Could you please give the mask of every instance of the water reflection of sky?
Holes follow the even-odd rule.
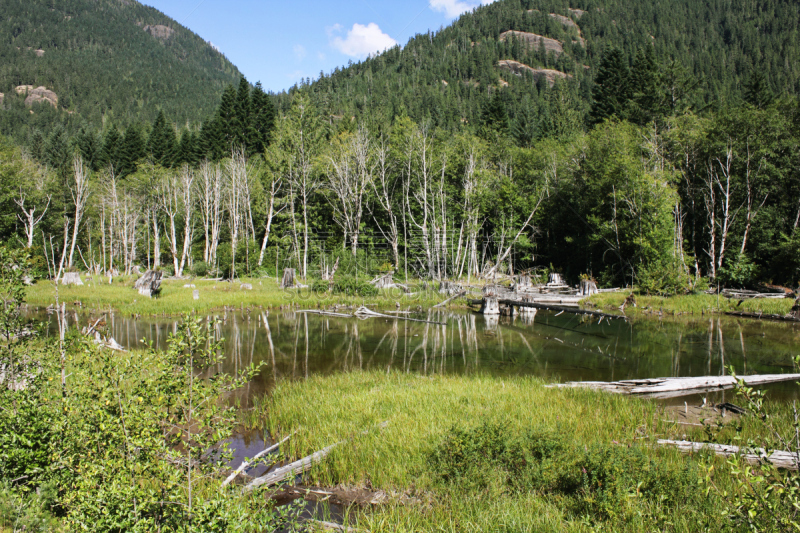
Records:
[[[490,318],[471,313],[437,310],[411,316],[447,324],[439,325],[380,318],[364,320],[339,318],[292,312],[269,312],[256,311],[219,313],[218,334],[223,337],[227,358],[218,370],[236,372],[253,363],[265,363],[262,373],[250,386],[246,394],[263,393],[281,379],[300,379],[314,374],[361,369],[374,369],[431,374],[447,373],[454,374],[487,373],[497,375],[536,375],[552,381],[583,380],[612,380],[664,377],[720,375],[732,364],[738,373],[784,373],[794,371],[792,357],[800,354],[800,329],[797,325],[723,317],[602,322],[577,315],[540,312],[534,315]],[[137,346],[142,339],[162,348],[177,325],[176,320],[123,318],[106,314],[108,333],[124,346]],[[786,399],[799,396],[795,383],[771,386],[772,394]],[[88,324],[89,316],[71,313],[71,322],[83,326]]]

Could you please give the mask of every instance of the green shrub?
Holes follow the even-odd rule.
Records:
[[[206,277],[209,272],[209,265],[204,261],[199,261],[194,263],[192,271],[195,276],[200,277]]]
[[[377,288],[367,282],[361,281],[354,277],[342,276],[335,279],[333,290],[333,294],[355,295],[363,297],[373,297],[378,295],[379,291]]]

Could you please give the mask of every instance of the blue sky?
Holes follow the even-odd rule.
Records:
[[[460,14],[490,0],[261,0],[139,0],[160,10],[212,43],[234,63],[252,83],[261,81],[266,90],[278,91],[288,88],[301,79],[318,77],[321,71],[327,73],[337,66],[344,65],[350,60],[357,61],[397,43],[403,45],[414,35],[445,26]]]

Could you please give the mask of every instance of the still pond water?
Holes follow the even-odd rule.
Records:
[[[493,318],[462,311],[435,310],[407,316],[446,324],[440,325],[385,318],[340,318],[284,311],[221,312],[214,315],[221,320],[217,331],[224,339],[226,358],[218,370],[235,372],[253,363],[266,363],[261,374],[244,391],[248,397],[268,392],[276,382],[286,379],[303,379],[312,375],[364,369],[439,374],[535,375],[551,381],[603,380],[720,375],[732,364],[739,373],[786,373],[795,371],[792,358],[800,354],[800,329],[797,325],[723,317],[706,317],[599,321],[575,315],[539,311],[535,316]],[[106,314],[108,334],[125,347],[142,347],[142,340],[161,348],[178,325],[175,319],[127,318]],[[775,399],[788,400],[800,397],[800,388],[792,382],[770,386],[769,395]],[[70,312],[70,324],[84,327],[97,318]],[[51,319],[51,333],[56,323]]]

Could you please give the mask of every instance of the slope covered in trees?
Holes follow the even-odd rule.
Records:
[[[494,90],[500,88],[514,134],[521,144],[577,126],[591,106],[593,89],[606,48],[618,48],[622,67],[633,67],[639,50],[653,50],[653,64],[661,74],[658,84],[647,87],[657,99],[672,107],[699,109],[741,99],[756,75],[775,94],[796,94],[800,88],[800,5],[790,0],[734,0],[723,2],[623,0],[504,0],[481,7],[438,32],[415,36],[406,44],[301,85],[293,90],[308,89],[317,99],[319,106],[335,117],[370,115],[388,119],[405,112],[415,120],[431,119],[435,125],[454,131],[464,124],[480,125],[482,110],[489,104]],[[566,74],[558,91],[547,91],[548,80],[532,70],[545,68]],[[532,68],[513,71],[500,63],[509,60]],[[557,51],[549,42],[530,35],[557,40]],[[283,110],[289,104],[290,93],[281,98]]]
[[[134,1],[102,0],[4,0],[0,5],[0,93],[4,94],[0,107],[0,132],[26,142],[36,128],[48,135],[56,123],[73,132],[84,122],[100,128],[108,124],[127,125],[140,120],[153,120],[161,109],[177,123],[196,122],[212,114],[225,86],[239,81],[240,73],[224,56],[194,33],[158,11]],[[17,94],[16,88],[23,85],[42,86],[58,95],[57,107],[49,103],[25,104],[28,93]]]

